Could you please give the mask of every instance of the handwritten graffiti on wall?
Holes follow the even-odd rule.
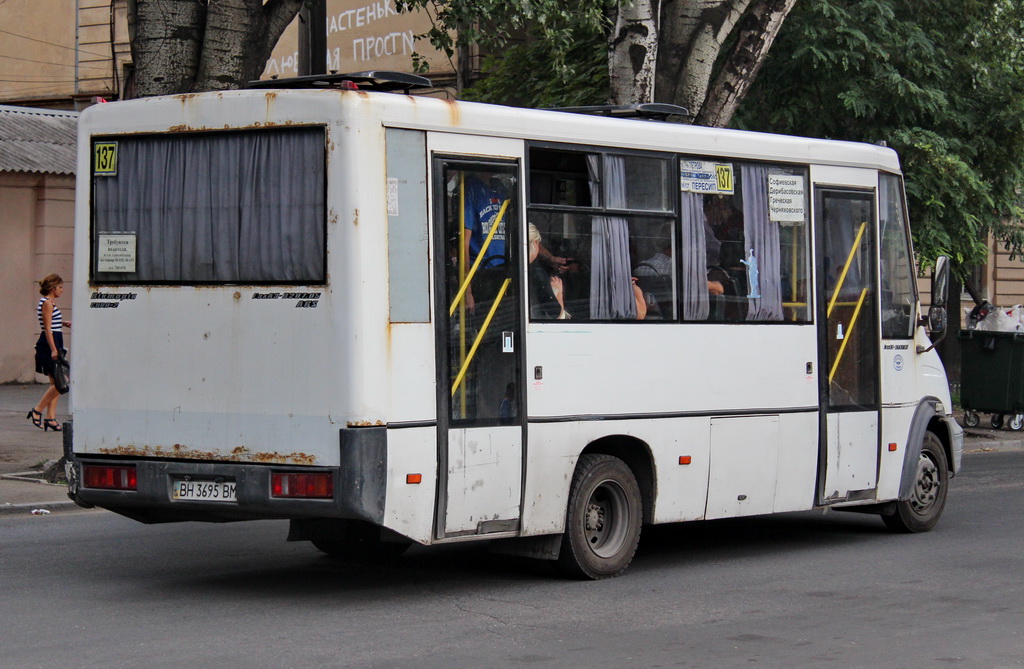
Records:
[[[350,0],[328,0],[326,25],[327,39],[326,71],[347,72],[376,69],[411,71],[413,53],[417,52],[426,57],[432,72],[450,68],[448,60],[425,42],[415,38],[430,29],[430,18],[424,13],[397,13],[392,0],[363,1],[357,6]],[[286,31],[267,63],[263,77],[289,77],[298,75],[299,62],[297,21],[293,23]]]

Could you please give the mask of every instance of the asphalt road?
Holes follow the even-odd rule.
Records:
[[[0,518],[0,667],[511,667],[991,667],[1024,667],[1024,452],[968,454],[964,473],[953,482],[946,513],[933,533],[894,536],[871,515],[816,513],[645,528],[637,558],[624,577],[600,582],[562,581],[545,563],[492,555],[476,545],[412,548],[399,566],[352,567],[321,556],[307,543],[285,543],[286,523],[142,525],[102,511]]]

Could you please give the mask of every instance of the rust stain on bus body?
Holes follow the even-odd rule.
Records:
[[[351,428],[360,427],[366,427],[383,426],[387,425],[381,420],[379,419],[375,421],[366,420],[352,421],[348,421],[345,426]]]
[[[289,453],[267,452],[253,452],[243,446],[236,447],[228,454],[218,452],[193,449],[180,444],[175,444],[169,448],[158,446],[154,447],[126,445],[97,449],[99,454],[127,457],[170,457],[193,460],[239,462],[250,462],[301,465],[316,465],[317,456],[300,452]]]
[[[457,101],[445,99],[444,102],[448,105],[451,124],[453,126],[457,126],[461,125],[461,111]]]

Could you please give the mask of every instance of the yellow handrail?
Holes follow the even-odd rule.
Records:
[[[449,316],[453,315],[457,306],[462,298],[485,255],[485,253],[495,234],[506,210],[509,204],[510,200],[505,200],[495,219],[490,231],[477,255],[477,257],[469,272],[465,277],[450,307]]]
[[[467,257],[465,220],[465,172],[459,171],[459,226],[458,267],[460,283],[465,282]],[[459,302],[459,354],[460,366],[466,357],[466,333],[467,329],[466,306],[464,302]],[[459,415],[462,419],[467,417],[467,404],[466,389],[463,385],[460,393],[459,402]]]
[[[489,326],[491,321],[511,282],[511,278],[506,278],[494,301],[488,314],[481,328],[452,385],[451,394],[453,396],[462,383],[469,366]]]
[[[863,222],[855,239],[843,269],[839,277],[827,310],[827,316],[831,315],[834,306],[839,293],[844,283],[848,272],[867,226],[867,222]]]
[[[847,332],[844,337],[829,374],[829,382],[831,383],[845,350],[847,344],[854,331],[854,329],[868,289],[866,286],[861,292],[858,302],[850,322]]]

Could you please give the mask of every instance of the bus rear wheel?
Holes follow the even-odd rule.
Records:
[[[581,457],[574,472],[568,506],[565,531],[558,560],[558,568],[567,575],[578,578],[600,579],[618,576],[628,567],[635,553],[639,539],[642,519],[641,498],[639,487],[631,470],[623,461],[610,455],[589,454]]]
[[[882,515],[882,520],[890,529],[901,532],[914,533],[929,531],[936,525],[944,509],[948,487],[948,465],[944,450],[938,437],[933,432],[926,432],[916,469],[915,478],[909,499],[898,501],[894,512]]]

